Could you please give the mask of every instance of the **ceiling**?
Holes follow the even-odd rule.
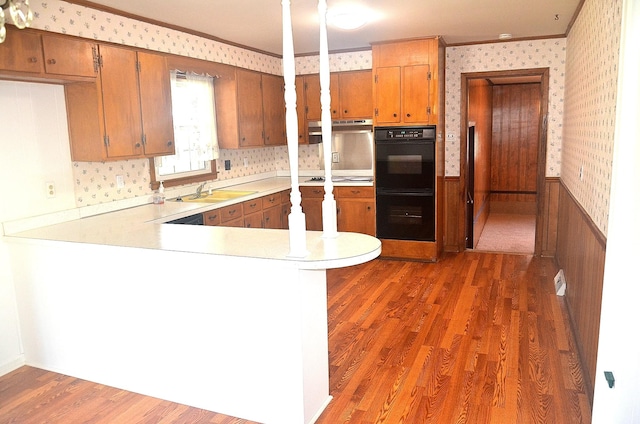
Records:
[[[533,37],[540,38],[565,34],[582,0],[350,0],[364,5],[378,16],[375,20],[361,29],[348,31],[328,28],[328,42],[330,51],[366,49],[373,42],[440,35],[449,44],[495,41],[501,33],[511,33],[514,39]],[[110,12],[122,11],[127,14],[195,32],[279,56],[282,52],[282,12],[280,0],[182,0],[178,2],[171,0],[107,0],[75,1],[69,2],[98,7],[103,6]],[[295,55],[319,52],[319,33],[316,0],[291,0]],[[345,0],[327,0],[329,9],[345,4]]]

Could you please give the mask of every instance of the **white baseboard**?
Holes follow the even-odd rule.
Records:
[[[25,358],[23,354],[12,360],[1,365],[0,366],[0,376],[6,375],[7,374],[25,365]]]

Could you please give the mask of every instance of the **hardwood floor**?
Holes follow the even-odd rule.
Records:
[[[330,369],[330,392],[335,397],[317,422],[322,424],[429,423],[590,423],[590,408],[582,371],[563,300],[555,295],[552,281],[557,269],[551,259],[530,256],[467,252],[446,255],[437,263],[428,263],[376,260],[359,266],[328,271],[328,286]],[[242,423],[246,421],[139,395],[28,367],[22,368],[0,378],[0,423]]]

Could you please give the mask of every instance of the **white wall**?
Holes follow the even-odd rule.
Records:
[[[640,42],[640,4],[635,0],[625,0],[623,4],[622,31],[619,68],[617,112],[613,159],[614,165],[610,195],[609,227],[603,287],[603,295],[593,411],[593,423],[640,423],[640,407],[637,402],[640,391],[640,341],[635,334],[640,317],[637,301],[640,297],[640,287],[637,276],[637,244],[640,237],[640,193],[636,187],[640,179],[640,145],[638,141],[640,126],[638,115],[640,108],[640,58],[637,53]],[[612,371],[616,380],[614,388],[609,388],[604,375],[605,371]]]
[[[75,208],[72,169],[70,155],[63,87],[56,85],[0,81],[0,109],[2,113],[2,129],[0,136],[0,222],[4,222],[68,209]],[[19,333],[14,284],[7,250],[4,241],[0,241],[0,376],[23,364],[23,359]],[[47,198],[45,182],[54,182],[56,193],[54,198]]]

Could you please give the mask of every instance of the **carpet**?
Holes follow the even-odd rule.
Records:
[[[490,213],[475,250],[516,253],[526,253],[533,254],[535,246],[535,215],[515,214],[504,214]]]

